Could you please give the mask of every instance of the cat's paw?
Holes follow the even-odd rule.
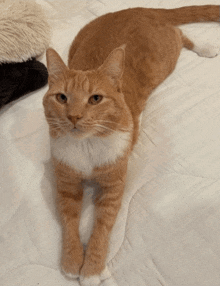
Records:
[[[96,286],[100,285],[101,281],[105,280],[111,276],[110,270],[109,272],[107,265],[103,271],[102,271],[100,275],[95,275],[87,277],[81,276],[80,274],[80,285],[83,286]]]
[[[100,278],[101,280],[105,280],[109,278],[110,276],[111,278],[111,273],[108,268],[107,265],[102,272],[101,271]]]
[[[195,53],[196,52],[199,56],[204,57],[211,58],[216,57],[219,53],[220,50],[218,46],[213,45],[209,44],[206,44],[202,46],[201,45],[197,46],[196,45],[193,49]]]
[[[79,264],[69,263],[68,266],[63,264],[61,268],[61,273],[66,277],[70,279],[75,279],[79,278],[80,274],[79,276],[80,265]]]
[[[70,279],[75,279],[79,278],[79,276],[80,270],[83,264],[83,258],[84,260],[83,253],[83,246],[79,244],[78,248],[64,248],[63,250],[61,262],[61,272],[62,272],[64,276],[68,277]]]
[[[64,271],[63,268],[61,271],[63,275],[70,279],[75,279],[79,278],[79,274],[73,274],[69,272],[69,273]]]
[[[101,281],[100,276],[98,275],[92,275],[94,276],[86,277],[80,276],[80,285],[83,286],[96,286],[100,285]]]
[[[63,275],[70,279],[75,279],[79,278],[80,269],[82,265],[83,261],[82,259],[79,259],[78,264],[73,258],[66,256],[64,256],[61,263],[61,271]]]

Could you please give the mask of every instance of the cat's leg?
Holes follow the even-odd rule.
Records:
[[[105,261],[107,256],[109,236],[116,219],[116,217],[120,208],[122,199],[125,181],[125,173],[120,175],[120,171],[116,170],[111,173],[108,173],[103,177],[97,180],[100,185],[101,189],[97,198],[95,202],[95,215],[94,228],[86,250],[84,263],[80,273],[80,280],[81,286],[94,286],[99,285],[100,282],[110,276],[110,274],[107,268],[105,268]]]
[[[83,190],[81,182],[75,178],[75,179],[68,180],[68,178],[57,178],[57,199],[58,209],[61,217],[63,229],[62,255],[61,263],[61,267],[64,274],[70,278],[78,278],[80,269],[83,263],[83,247],[80,241],[79,232],[79,224],[81,208],[82,208]]]
[[[183,46],[188,49],[193,51],[199,55],[199,56],[204,57],[210,58],[215,57],[218,55],[220,50],[218,46],[212,45],[208,43],[204,44],[200,44],[200,45],[194,43],[184,35],[182,33],[182,36]]]

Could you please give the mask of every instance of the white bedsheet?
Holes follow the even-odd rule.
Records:
[[[183,49],[175,70],[171,76],[154,91],[149,100],[143,116],[140,138],[130,159],[127,182],[122,207],[111,236],[108,260],[108,266],[112,274],[111,278],[103,282],[102,286],[160,286],[220,286],[220,80],[220,55],[212,59],[198,57],[195,53]],[[55,185],[51,166],[48,127],[43,114],[42,97],[48,89],[44,88],[10,104],[0,111],[0,271],[0,286],[57,286],[80,285],[77,280],[67,280],[60,272],[61,229],[55,206]],[[108,12],[137,6],[161,8],[178,7],[186,5],[220,4],[220,0],[175,0],[171,1],[161,0],[100,0],[85,1],[67,0],[63,1],[38,0],[47,13],[53,32],[51,46],[56,49],[66,61],[70,44],[80,28],[96,17]],[[220,28],[218,23],[184,25],[184,32],[198,43],[208,42],[220,46]],[[82,232],[87,222],[85,217]],[[93,207],[89,204],[86,212]],[[45,56],[40,60],[45,63]]]

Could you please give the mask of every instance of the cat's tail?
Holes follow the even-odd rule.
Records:
[[[173,9],[161,9],[161,11],[166,21],[175,26],[185,24],[191,23],[206,22],[219,22],[220,20],[220,6],[218,5],[205,5],[201,6],[189,6]]]

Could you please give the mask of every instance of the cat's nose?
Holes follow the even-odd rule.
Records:
[[[73,115],[75,116],[71,115],[68,115],[67,118],[75,125],[76,124],[78,120],[82,118],[82,115]]]

